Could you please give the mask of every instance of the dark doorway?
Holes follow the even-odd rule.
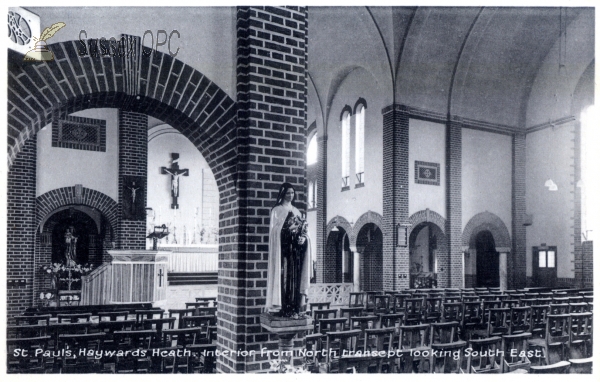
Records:
[[[362,262],[361,271],[362,275],[361,280],[361,289],[367,291],[378,291],[383,290],[383,237],[382,232],[379,227],[372,223],[368,223],[362,227],[357,237],[357,247],[364,248],[361,258]]]
[[[348,236],[345,230],[340,227],[336,227],[336,230],[330,231],[327,241],[325,258],[324,277],[324,283],[332,283],[353,282],[353,259]]]
[[[495,244],[493,236],[489,231],[485,230],[477,234],[476,239],[476,270],[477,274],[476,281],[478,287],[500,287],[499,272],[499,255],[495,248]]]
[[[532,249],[532,256],[533,286],[538,287],[543,287],[552,288],[556,286],[557,282],[557,269],[556,264],[557,246],[539,246],[541,247],[534,246]]]
[[[99,240],[98,229],[96,223],[86,214],[80,211],[72,209],[68,209],[58,212],[50,218],[47,224],[53,226],[52,231],[52,263],[65,263],[65,254],[67,249],[67,245],[65,237],[67,230],[71,228],[73,235],[77,238],[76,245],[76,255],[75,262],[82,265],[90,263],[95,264],[101,264],[102,260],[102,240]]]

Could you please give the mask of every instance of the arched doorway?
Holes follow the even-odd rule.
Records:
[[[446,251],[446,242],[444,233],[436,224],[429,222],[423,222],[416,225],[412,230],[409,239],[409,254],[410,288],[433,288],[437,286],[437,277],[438,273],[442,272],[444,265],[439,263],[438,254],[442,251]]]
[[[324,271],[324,283],[332,283],[353,282],[353,264],[352,253],[350,250],[350,243],[347,231],[341,227],[337,227],[337,229],[330,231],[327,241]]]
[[[483,230],[478,233],[475,238],[476,260],[476,287],[500,287],[499,255],[496,249],[494,238],[491,232],[487,230]]]
[[[361,265],[360,263],[361,277],[360,284],[362,290],[369,291],[377,291],[383,289],[383,237],[381,229],[373,223],[368,223],[362,227],[357,236],[357,248],[361,256]]]

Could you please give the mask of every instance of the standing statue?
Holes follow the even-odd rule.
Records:
[[[266,308],[269,313],[284,317],[299,318],[302,314],[310,281],[311,265],[310,244],[307,229],[307,223],[302,217],[299,210],[291,204],[295,196],[294,187],[289,183],[285,183],[280,187],[276,203],[271,212],[270,217],[269,248]]]
[[[66,247],[65,254],[66,266],[69,267],[76,265],[76,245],[78,238],[73,235],[74,229],[71,225],[67,230],[65,234],[65,239]]]

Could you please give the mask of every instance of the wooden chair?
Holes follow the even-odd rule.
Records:
[[[439,323],[431,323],[431,335],[430,344],[445,344],[455,342],[459,340],[459,322],[455,321]]]
[[[217,297],[196,297],[195,300],[195,302],[208,302],[210,307],[216,307],[217,305]]]
[[[57,316],[58,323],[68,322],[72,323],[81,322],[90,322],[91,320],[92,313],[80,313],[66,314],[62,314],[58,313]]]
[[[211,374],[215,373],[216,367],[216,352],[217,344],[194,344],[185,348],[192,353],[188,358],[187,373],[202,374]]]
[[[530,306],[537,305],[538,300],[536,299],[538,298],[524,298],[520,300],[522,306]]]
[[[531,327],[530,331],[534,338],[544,338],[545,335],[547,316],[549,314],[550,308],[548,305],[534,305],[530,308],[532,309],[531,316]]]
[[[185,309],[190,309],[203,308],[210,307],[210,305],[211,305],[209,301],[202,301],[198,302],[186,302],[185,305]]]
[[[490,338],[480,339],[471,339],[469,342],[469,348],[472,350],[467,353],[467,373],[483,374],[486,373],[502,373],[502,364],[500,354],[502,338],[495,336]]]
[[[313,314],[315,310],[325,310],[330,309],[331,302],[319,302],[315,303],[310,303],[308,304],[309,308],[309,311],[311,315],[314,318]]]
[[[505,335],[502,337],[501,358],[501,363],[504,373],[513,372],[520,370],[529,370],[531,363],[527,353],[528,347],[528,340],[532,338],[532,334],[528,332],[523,332],[525,333]]]
[[[341,308],[340,309],[340,318],[347,318],[348,320],[347,322],[349,323],[351,318],[353,317],[360,316],[363,314],[364,309],[361,307],[343,307]],[[343,329],[347,331],[348,328]]]
[[[53,315],[47,314],[43,315],[29,315],[15,316],[14,318],[16,326],[23,325],[44,325],[48,326]]]
[[[101,371],[103,367],[102,358],[98,359],[95,352],[103,350],[103,344],[106,334],[102,332],[98,333],[86,334],[59,334],[59,349],[66,349],[62,354],[61,373],[97,373]],[[71,350],[70,357],[66,350]],[[85,349],[82,355],[81,349]]]
[[[461,327],[461,334],[463,339],[467,340],[471,339],[473,332],[477,330],[485,329],[487,326],[487,321],[484,325],[484,317],[483,313],[482,304],[480,301],[474,301],[470,302],[463,302],[463,319]]]
[[[194,308],[190,308],[190,309],[168,309],[169,317],[175,317],[177,325],[175,326],[178,328],[183,328],[183,325],[181,321],[181,318],[185,316],[191,316],[195,314],[195,309]]]
[[[396,370],[400,373],[409,373],[418,372],[422,373],[430,369],[430,360],[429,356],[432,350],[430,342],[431,336],[430,331],[432,327],[428,324],[422,324],[418,325],[404,325],[399,328],[399,341],[398,356],[396,360]]]
[[[24,324],[20,325],[13,325],[7,326],[8,337],[17,338],[23,338],[42,337],[47,335],[49,326],[46,324],[33,324],[31,325]]]
[[[396,331],[398,331],[398,328],[403,325],[404,319],[404,313],[392,313],[388,314],[384,314],[380,315],[379,326],[381,328],[395,328]]]
[[[99,322],[106,321],[112,321],[127,320],[129,316],[129,311],[125,310],[126,311],[116,311],[102,312],[98,312],[98,320]]]
[[[492,309],[502,308],[502,301],[493,299],[494,300],[484,300],[482,304],[484,316],[488,314],[489,310]]]
[[[445,322],[456,321],[462,324],[463,318],[463,304],[460,302],[444,302],[442,309],[442,321]]]
[[[365,307],[365,294],[362,292],[350,292],[349,295],[349,307]]]
[[[375,315],[380,314],[384,314],[389,313],[390,300],[390,296],[386,294],[384,295],[375,295],[374,298],[374,302],[373,309],[371,313]]]
[[[340,373],[382,373],[383,366],[384,362],[388,360],[386,356],[365,356],[347,355],[339,358],[339,366],[337,372]]]
[[[326,373],[339,372],[339,359],[344,353],[348,354],[352,354],[356,352],[358,343],[358,338],[361,332],[360,330],[351,330],[347,331],[343,331],[327,333],[325,347],[324,346],[325,358],[325,362],[321,369]]]
[[[197,307],[199,308],[195,308],[195,311],[194,316],[212,316],[213,318],[213,324],[216,325],[216,321],[217,321],[216,317],[217,307]]]
[[[587,312],[583,313],[570,313],[570,331],[569,350],[570,352],[569,357],[571,359],[581,359],[590,357],[592,354],[592,313]]]
[[[420,324],[422,316],[423,304],[423,298],[411,298],[405,300],[405,325],[415,325]]]
[[[464,350],[467,344],[465,341],[460,340],[460,341],[450,343],[432,344],[432,349],[430,363],[430,373],[457,374],[462,373],[461,366],[463,362]]]
[[[117,347],[121,350],[125,350],[122,354],[120,353],[116,356],[115,365],[115,373],[146,373],[151,372],[152,362],[150,350],[152,343],[156,337],[156,330],[132,330],[130,331],[115,331],[114,336]],[[132,350],[128,353],[126,350]],[[141,352],[145,350],[145,354]]]
[[[383,294],[378,291],[365,291],[365,311],[368,312],[373,312],[375,307],[375,296]]]
[[[552,314],[547,315],[545,336],[542,338],[530,338],[528,341],[529,348],[536,348],[542,350],[542,356],[540,360],[542,362],[546,365],[550,365],[562,361],[566,359],[566,348],[570,340],[570,316],[567,314],[560,314],[556,315]]]
[[[501,302],[501,307],[504,308],[510,308],[522,306],[520,300],[514,299],[507,299],[502,301]]]
[[[539,297],[540,295],[539,293],[535,292],[525,292],[524,294],[526,299],[535,299]]]
[[[482,301],[478,295],[463,295],[461,298],[462,302],[478,302],[481,306]]]
[[[551,304],[550,305],[550,314],[558,315],[559,314],[567,314],[569,313],[569,309],[570,307],[568,303],[557,304],[553,303]]]
[[[588,304],[585,302],[581,302],[579,303],[569,303],[569,312],[567,313],[580,313],[587,312],[588,308]]]
[[[335,309],[324,309],[320,310],[315,310],[313,311],[314,327],[314,333],[321,333],[319,323],[321,319],[336,318],[337,316],[338,311]]]
[[[560,361],[551,365],[537,366],[531,366],[530,373],[535,374],[564,374],[568,373],[571,365],[569,361]]]
[[[214,317],[210,316],[185,316],[181,318],[182,328],[202,328],[201,337],[199,343],[211,343],[215,336],[216,332],[216,326],[213,325],[213,321]]]
[[[552,299],[552,304],[567,304],[570,302],[570,298],[569,297],[557,296],[553,296]]]
[[[569,373],[576,374],[591,374],[592,370],[593,358],[589,358],[581,359],[571,359],[567,362],[570,362],[570,366]]]
[[[326,334],[330,332],[343,331],[343,330],[347,323],[347,318],[325,318],[319,320],[319,329],[321,334]]]
[[[379,352],[384,351],[387,353],[392,349],[393,341],[393,337],[395,333],[395,328],[380,328],[378,329],[365,329],[365,339],[363,348],[365,352],[368,351],[372,352],[375,351]]]
[[[508,317],[510,313],[510,308],[490,308],[485,318],[485,322],[484,323],[486,327],[485,329],[477,329],[472,333],[478,338],[487,338],[493,336],[501,336],[509,333]]]
[[[202,327],[188,327],[190,328],[167,329],[162,330],[163,342],[169,347],[178,347],[185,348],[191,345],[202,343],[206,343],[206,337],[202,331]]]
[[[166,317],[168,318],[149,319],[145,319],[142,323],[142,329],[147,330],[156,330],[156,336],[152,346],[163,348],[162,347],[168,348],[171,345],[166,345],[163,341],[163,330],[168,329],[173,329],[176,318],[174,317]]]
[[[371,329],[375,328],[379,320],[378,316],[372,315],[367,316],[355,316],[350,319],[350,327],[352,330],[357,329],[363,331],[367,329]]]
[[[7,373],[11,374],[16,373],[45,373],[47,369],[45,359],[42,352],[47,351],[51,336],[43,336],[41,337],[19,338],[10,338],[6,340],[7,348]]]
[[[323,348],[323,343],[326,339],[326,335],[319,333],[314,333],[312,334],[307,334],[305,337],[306,355],[304,359],[307,369],[311,372],[319,373],[319,363],[325,358],[321,352]]]
[[[142,322],[146,319],[163,318],[164,314],[164,310],[162,309],[150,309],[146,310],[135,310],[136,322],[139,327],[143,326],[142,325]]]
[[[456,295],[449,295],[451,296],[445,295],[443,298],[443,305],[450,303],[458,303],[462,302],[462,298],[461,298],[460,294]]]
[[[442,297],[428,297],[425,301],[425,308],[423,314],[422,323],[429,323],[440,322],[442,315]]]
[[[405,300],[412,297],[411,296],[410,294],[400,293],[396,293],[390,301],[390,308],[391,312],[396,313],[400,313],[400,312],[404,313],[405,304]]]
[[[92,329],[96,325],[91,322],[78,322],[72,323],[68,322],[66,323],[51,323],[48,327],[48,333],[52,338],[55,350],[59,350],[58,346],[59,339],[59,335],[64,334],[88,334]]]
[[[511,307],[509,317],[510,322],[509,329],[509,334],[518,334],[530,331],[532,326],[532,321],[531,316],[532,308],[527,306],[522,307]]]

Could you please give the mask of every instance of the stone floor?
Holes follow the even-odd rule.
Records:
[[[185,302],[195,302],[196,297],[217,297],[217,285],[185,285],[183,286],[167,286],[167,302],[164,309],[181,309],[185,308]]]

